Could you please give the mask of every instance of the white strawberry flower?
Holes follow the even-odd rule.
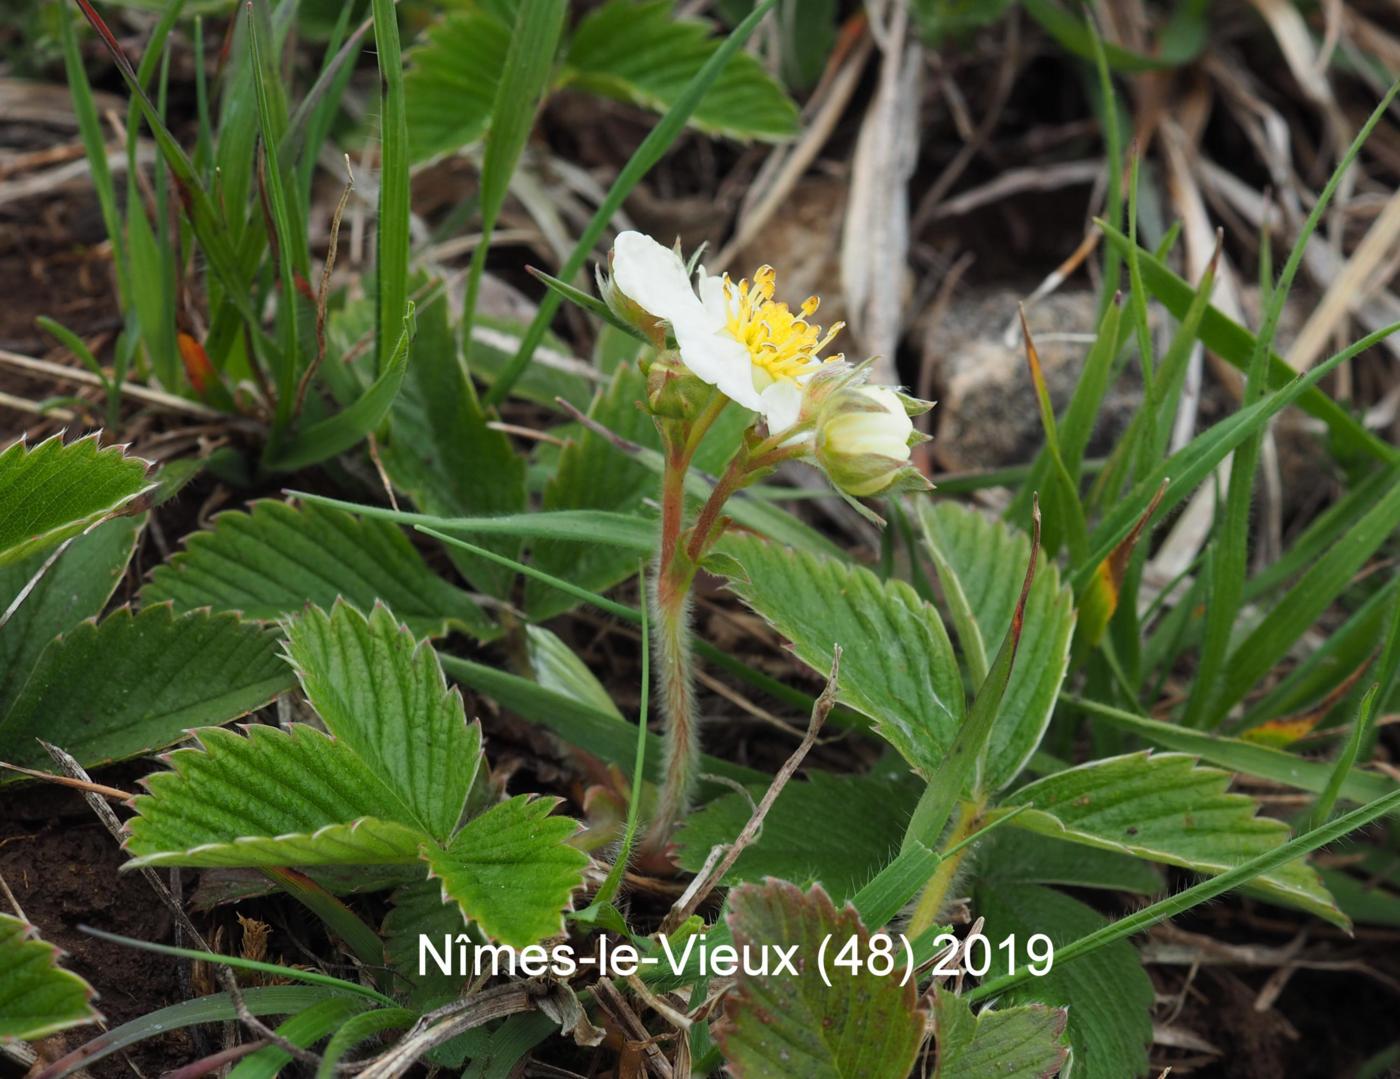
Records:
[[[776,274],[769,265],[756,270],[752,284],[745,279],[734,285],[727,275],[713,276],[700,269],[695,282],[679,254],[640,232],[628,231],[617,236],[611,256],[612,289],[654,318],[669,325],[685,368],[742,406],[760,414],[774,436],[796,425],[801,417],[803,388],[814,373],[842,357],[821,358],[820,353],[844,326],[839,322],[826,331],[808,321],[819,306],[816,296],[804,301],[798,314],[773,299]]]

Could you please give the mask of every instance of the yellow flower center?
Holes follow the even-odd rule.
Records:
[[[727,313],[726,330],[747,348],[753,364],[773,381],[793,379],[814,367],[841,359],[840,355],[822,358],[818,355],[844,327],[844,323],[834,323],[823,336],[821,327],[806,321],[818,310],[819,298],[814,296],[804,301],[799,314],[792,312],[786,304],[773,301],[776,274],[771,266],[764,265],[755,271],[753,283],[743,278],[736,287],[726,274],[723,281]]]

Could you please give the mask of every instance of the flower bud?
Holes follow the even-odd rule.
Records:
[[[666,329],[664,321],[649,312],[619,288],[611,274],[604,274],[600,268],[595,272],[599,295],[613,314],[621,321],[638,332],[657,349],[664,349],[666,345]]]
[[[713,396],[713,390],[675,359],[675,353],[663,353],[645,367],[647,383],[647,408],[652,414],[665,419],[690,420],[697,416]]]
[[[915,431],[910,416],[926,410],[926,405],[886,387],[855,385],[835,390],[822,404],[816,428],[816,458],[835,486],[850,497],[864,497],[879,494],[896,486],[927,489],[927,481],[910,462],[910,448],[924,438]]]
[[[838,358],[824,364],[808,377],[802,387],[802,394],[798,422],[809,424],[816,421],[830,397],[844,389],[862,384],[869,363],[854,366]]]

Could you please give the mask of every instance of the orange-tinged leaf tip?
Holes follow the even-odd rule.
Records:
[[[178,348],[186,373],[197,393],[204,394],[216,377],[213,367],[201,343],[188,333],[180,332],[177,339]]]

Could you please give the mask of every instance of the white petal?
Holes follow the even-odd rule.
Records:
[[[702,265],[699,272],[698,283],[698,294],[709,320],[716,329],[722,328],[728,323],[728,299],[725,292],[723,276],[708,275]]]
[[[827,435],[828,441],[836,452],[853,456],[869,454],[904,460],[909,458],[908,438],[913,429],[912,421],[908,417],[898,396],[887,388],[866,386],[856,391],[877,407],[879,411],[848,411],[841,413],[829,422]]]
[[[761,411],[762,401],[753,384],[752,364],[747,349],[724,330],[716,331],[704,322],[694,320],[673,324],[682,362],[703,381],[716,387],[737,403],[753,411]]]
[[[653,239],[635,231],[627,231],[618,235],[613,246],[612,269],[614,284],[625,295],[653,316],[673,324],[683,321],[691,321],[704,316],[704,309],[692,286],[684,264],[674,250],[664,247]]]
[[[777,434],[794,425],[799,418],[803,394],[801,387],[794,381],[784,379],[774,383],[761,392],[762,412],[766,420],[770,434]]]

